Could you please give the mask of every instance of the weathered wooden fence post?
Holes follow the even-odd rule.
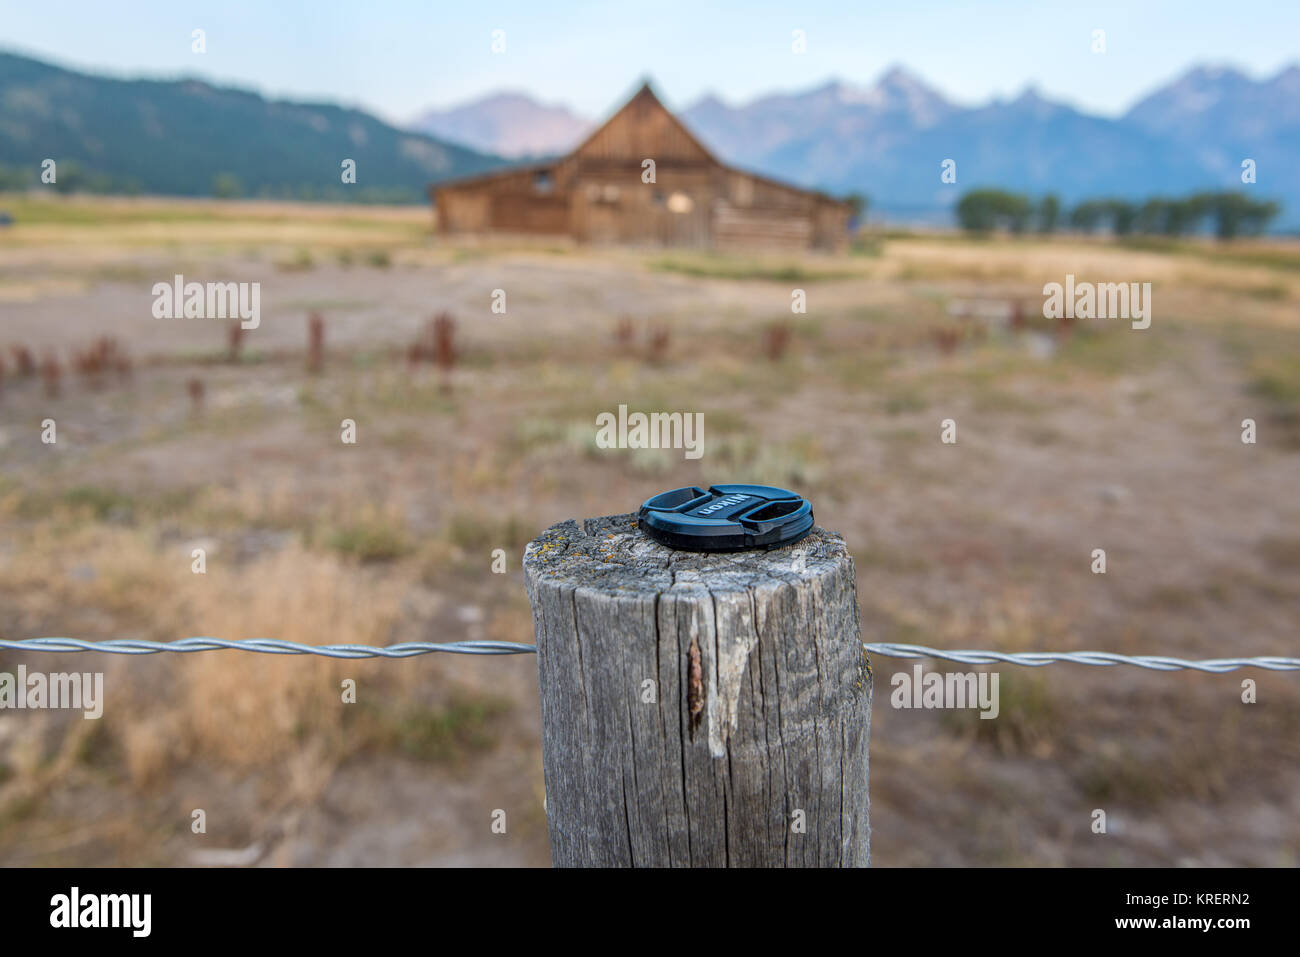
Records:
[[[869,858],[868,745],[872,687],[870,668],[861,642],[853,562],[840,536],[818,527],[792,547],[715,555],[674,550],[652,541],[637,528],[634,514],[557,523],[528,545],[523,562],[537,636],[548,823],[553,862],[557,866],[866,866]]]

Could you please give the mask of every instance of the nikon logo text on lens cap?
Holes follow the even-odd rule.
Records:
[[[793,543],[807,535],[814,523],[811,503],[793,491],[762,485],[727,484],[714,486],[706,490],[696,487],[686,487],[660,493],[647,500],[638,511],[638,526],[651,538],[670,547],[684,550],[718,552],[776,548]]]

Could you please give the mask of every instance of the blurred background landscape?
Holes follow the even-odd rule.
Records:
[[[1164,81],[1131,88],[1127,107],[1105,110],[1040,92],[953,101],[922,77],[958,27],[937,18],[934,39],[881,51],[849,81],[834,61],[714,96],[679,79],[697,60],[653,41],[587,102],[487,70],[372,112],[332,95],[268,96],[198,71],[73,67],[29,25],[21,50],[0,53],[0,637],[276,637],[313,644],[533,637],[519,564],[524,544],[554,521],[630,511],[660,489],[740,480],[795,487],[814,501],[819,523],[843,534],[856,562],[864,639],[1013,651],[1085,649],[1192,657],[1295,654],[1300,584],[1300,197],[1293,172],[1300,157],[1300,74],[1293,57],[1252,63],[1254,51],[1195,4],[1177,30],[1200,29]],[[530,655],[337,662],[224,652],[130,658],[2,653],[0,669],[105,671],[105,716],[0,711],[0,864],[547,865],[535,660]],[[891,709],[889,676],[912,663],[877,658],[871,750],[875,865],[1295,865],[1300,862],[1300,687],[1291,675],[1256,672],[1258,705],[1241,704],[1241,677],[1069,666],[1001,670],[1001,716]],[[564,237],[441,233],[429,186],[566,154],[651,71],[662,77],[686,126],[729,164],[853,201],[855,217],[838,253],[583,243]],[[261,326],[241,333],[234,321],[154,319],[152,286],[174,277],[261,283]],[[705,455],[596,447],[595,416],[617,408],[704,412]],[[1152,327],[1135,332],[1124,319],[1043,319],[1043,286],[1066,278],[1153,284]],[[778,56],[789,56],[791,24],[762,9]],[[1095,15],[1082,12],[1062,44],[1088,51]],[[1113,7],[1108,41],[1122,56],[1125,20]],[[357,158],[358,183],[339,182],[341,156]],[[961,427],[956,447],[937,441],[945,418]],[[1090,832],[1094,807],[1107,809],[1110,834]],[[43,419],[58,421],[57,446],[39,442]],[[358,422],[356,446],[338,441],[343,418]],[[1258,444],[1241,443],[1244,418],[1258,421]],[[40,181],[45,157],[58,158],[58,182]],[[340,703],[343,679],[357,680],[357,704]],[[207,574],[191,573],[193,548],[207,550]],[[492,21],[472,34],[487,61]],[[1107,549],[1107,575],[1089,571],[1097,547]],[[1244,157],[1258,162],[1258,183],[1241,182]],[[193,809],[207,811],[207,834],[190,832]],[[792,289],[807,293],[807,314],[791,314]],[[947,157],[957,158],[958,183],[939,180]],[[489,829],[496,808],[508,811],[507,834]],[[491,311],[493,289],[509,292],[505,314]],[[191,23],[182,17],[174,42],[188,50]],[[506,550],[506,574],[491,573],[493,550]],[[531,34],[507,27],[514,50]]]
[[[1090,115],[1028,87],[1016,97],[970,107],[959,106],[903,66],[892,66],[872,82],[857,85],[837,79],[797,93],[768,93],[733,107],[711,94],[681,108],[679,116],[723,161],[807,188],[869,197],[876,220],[914,225],[952,225],[959,188],[938,178],[940,160],[960,157],[957,182],[1054,199],[1069,208],[1088,199],[1141,205],[1148,198],[1239,188],[1243,157],[1266,171],[1254,198],[1279,204],[1278,231],[1300,230],[1300,180],[1285,174],[1300,153],[1300,64],[1293,64],[1259,81],[1230,66],[1200,63],[1149,92],[1118,117]],[[43,60],[0,51],[0,188],[21,189],[40,185],[41,157],[68,156],[55,191],[372,202],[421,202],[429,184],[568,153],[606,117],[587,117],[519,92],[496,92],[450,108],[427,111],[397,127],[363,111],[329,103],[284,101],[194,78],[173,80],[126,80],[69,70]],[[326,175],[322,157],[353,156],[365,175],[350,187]],[[605,115],[634,88],[631,78],[608,91]],[[1082,217],[1073,226],[1095,230],[1106,223]]]

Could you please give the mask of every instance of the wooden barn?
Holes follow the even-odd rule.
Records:
[[[653,244],[676,246],[839,250],[847,244],[850,206],[841,200],[726,166],[715,158],[662,103],[647,84],[568,156],[548,162],[438,184],[430,189],[440,232],[451,235],[492,233],[571,237],[579,242]],[[652,183],[645,160],[654,162]]]

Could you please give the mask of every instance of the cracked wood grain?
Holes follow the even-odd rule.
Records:
[[[866,866],[869,859],[868,747],[872,675],[861,640],[853,564],[841,537],[819,527],[796,545],[776,550],[714,555],[673,550],[652,541],[637,530],[633,514],[558,523],[527,546],[523,563],[537,637],[548,825],[555,866]],[[794,829],[800,811],[804,830]]]

